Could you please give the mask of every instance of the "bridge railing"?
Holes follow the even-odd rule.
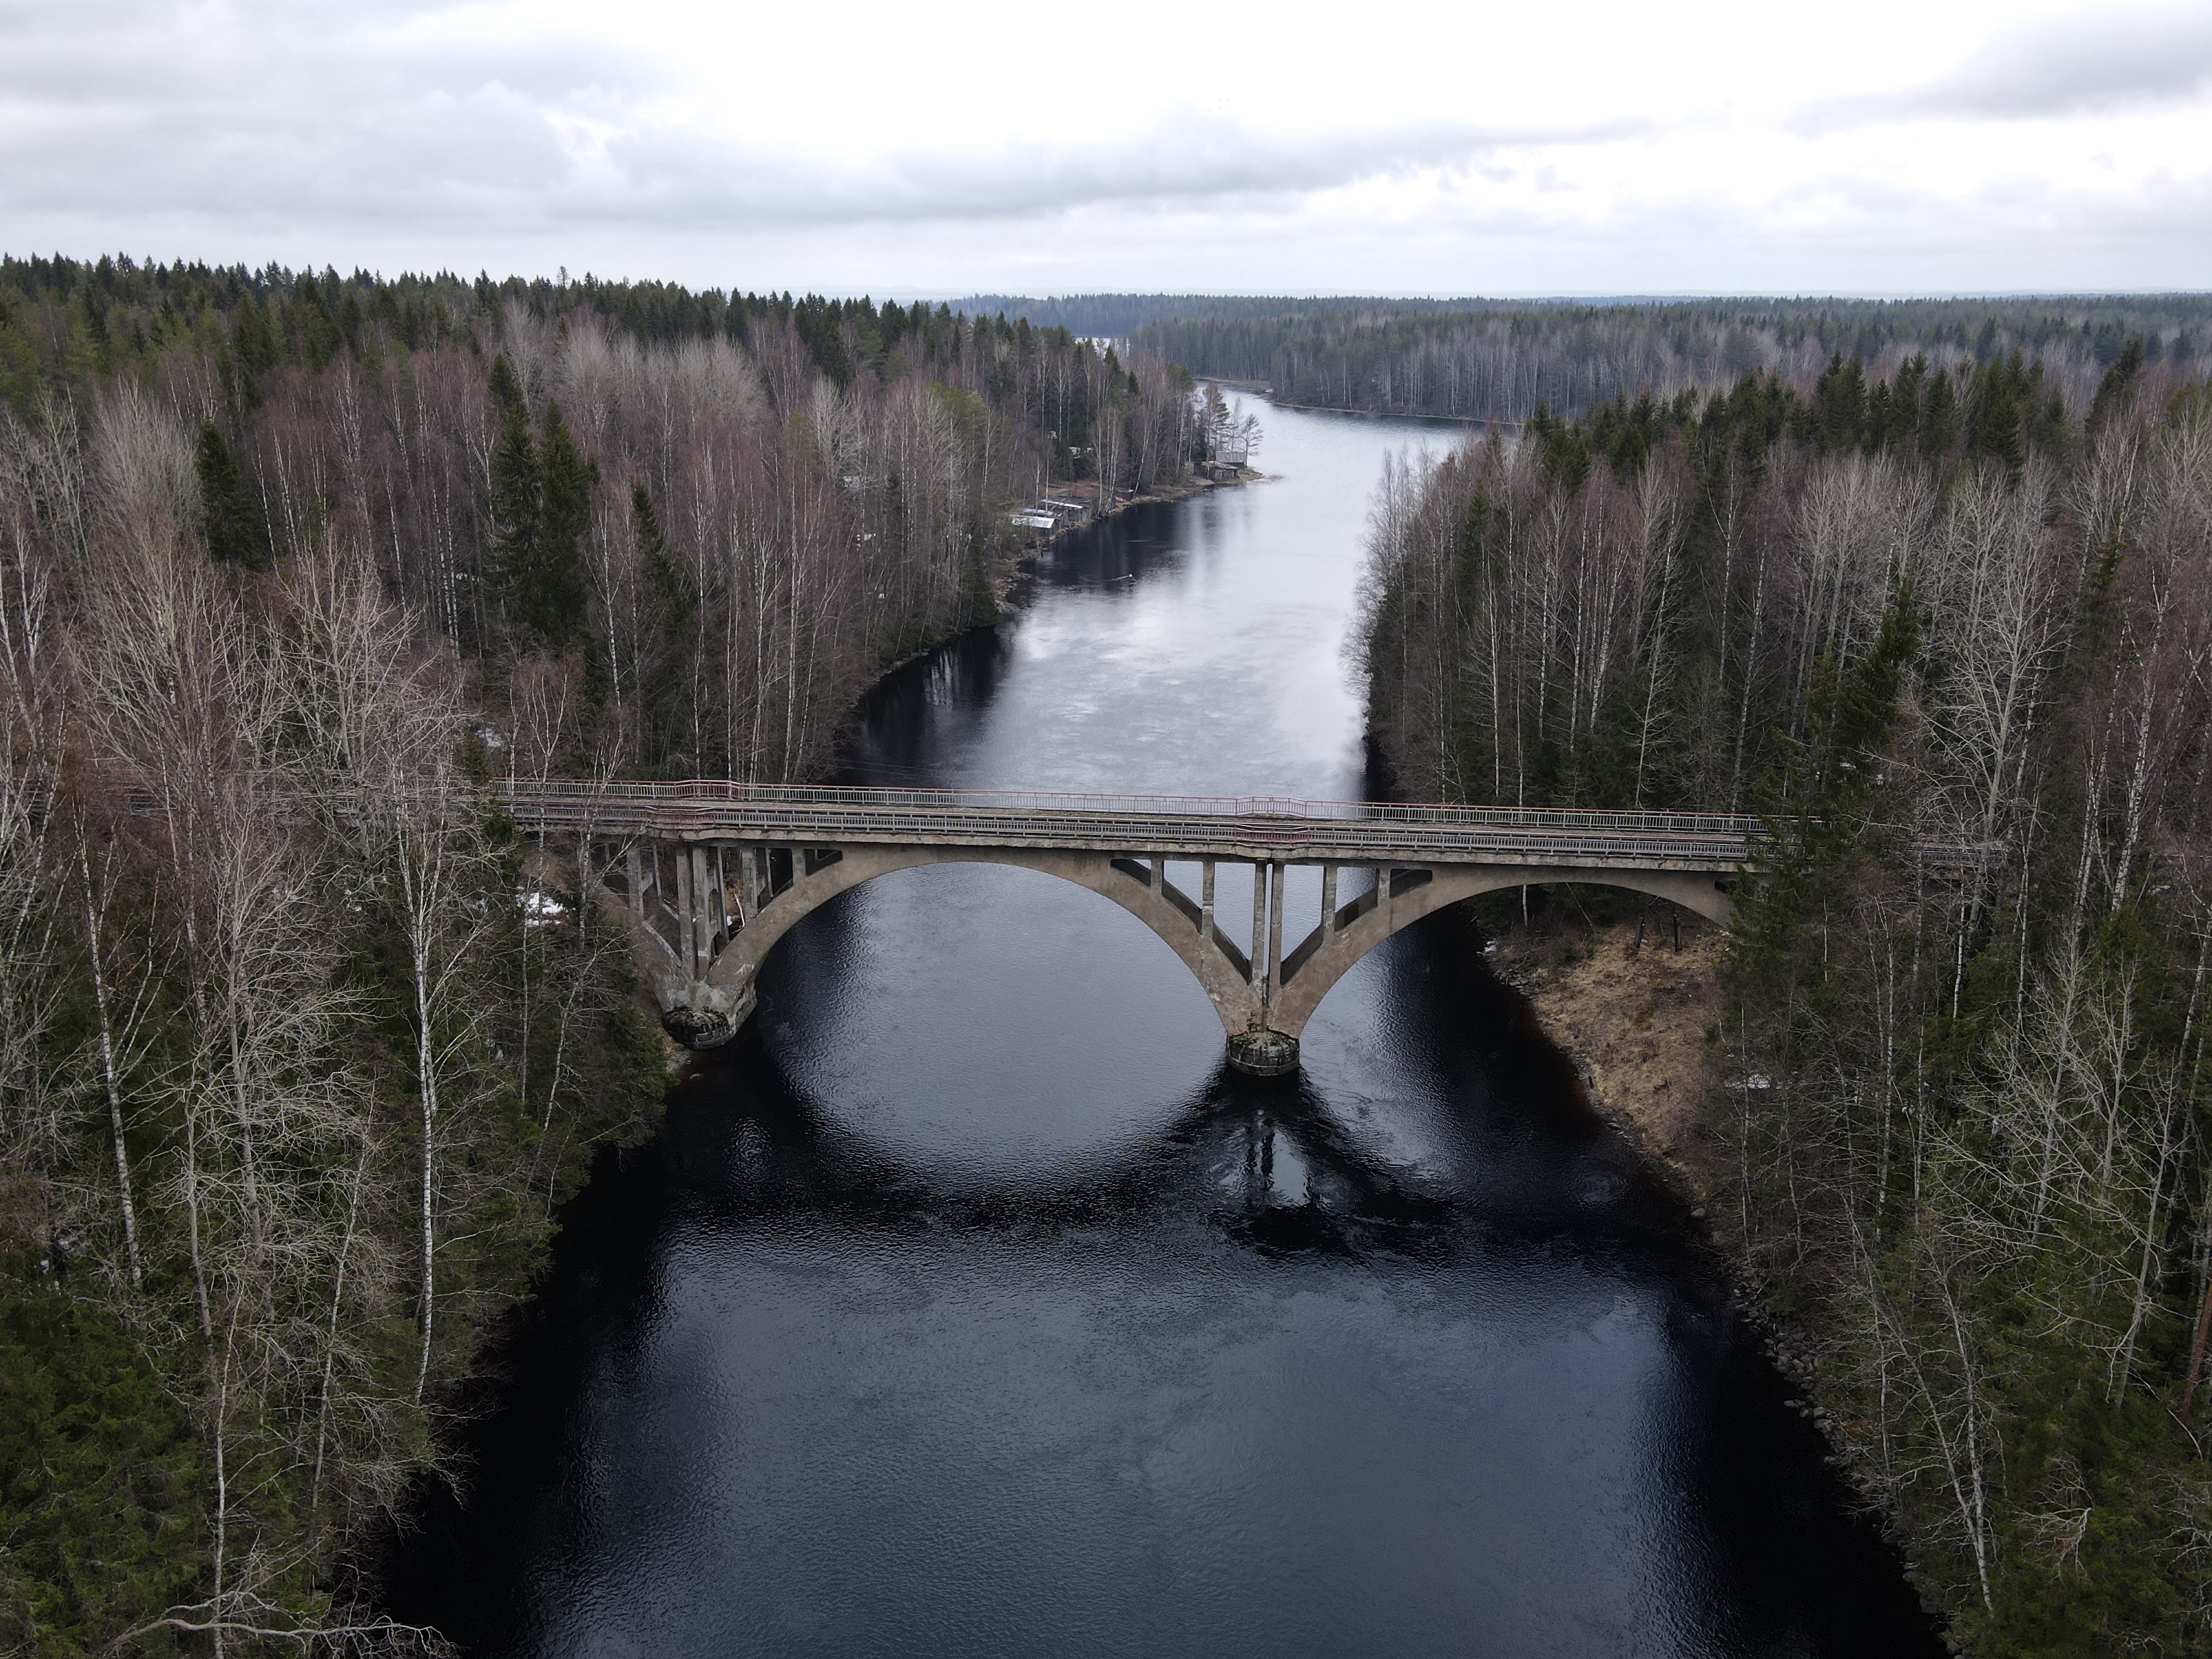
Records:
[[[1613,860],[1645,866],[1728,869],[1754,861],[1765,832],[1751,815],[1395,804],[1266,796],[1205,796],[757,785],[712,780],[682,782],[516,782],[501,787],[515,815],[554,827],[708,833],[721,830],[800,842],[892,838],[1182,849],[1232,856],[1273,848],[1353,864],[1398,856],[1593,863]],[[1931,869],[1969,870],[1987,865],[1993,849],[1966,842],[1922,842],[1915,855]]]
[[[1203,817],[1286,821],[1291,824],[1357,822],[1423,828],[1463,828],[1748,838],[1759,834],[1758,819],[1747,815],[1402,804],[1277,796],[1218,796],[1151,793],[884,788],[753,784],[714,779],[675,782],[619,781],[599,785],[522,781],[501,785],[502,793],[517,810],[547,809],[566,818],[596,805],[793,807],[827,817],[848,811],[879,815],[906,812],[946,817],[969,816],[1042,816],[1167,821]]]

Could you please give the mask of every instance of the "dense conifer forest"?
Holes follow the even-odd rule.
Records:
[[[2189,373],[2212,355],[2212,300],[2202,295],[1927,301],[1771,300],[1569,303],[1373,301],[1284,304],[1276,311],[1192,307],[1146,319],[1131,337],[1140,345],[1204,374],[1267,383],[1280,402],[1389,413],[1518,422],[1544,409],[1558,416],[1586,416],[1616,398],[1724,387],[1753,372],[1808,383],[1838,353],[1885,381],[1914,357],[1987,363],[2020,355],[2070,398],[2084,401],[2131,339],[2160,362]]]
[[[2212,914],[2212,396],[2172,339],[2123,340],[2095,382],[2022,352],[1912,356],[1874,376],[1846,351],[1799,383],[1757,372],[1714,392],[1623,398],[1391,467],[1376,502],[1363,641],[1373,732],[1410,798],[1747,811],[1765,822],[1771,872],[1746,886],[1728,946],[1728,1016],[1705,1033],[1714,1087],[1701,1106],[1711,1210],[1757,1290],[1817,1356],[1821,1399],[1968,1651],[2022,1656],[2212,1653],[2212,1462],[2205,1457],[2203,1370],[2212,1309],[2212,1091],[2206,1048]],[[1946,868],[1915,851],[1929,844],[1979,850],[1978,867]]]
[[[1096,293],[1043,297],[978,294],[950,302],[955,313],[1026,319],[1036,326],[1063,327],[1079,337],[1130,339],[1147,325],[1212,319],[1273,323],[1293,318],[1358,317],[1382,314],[1415,316],[1462,312],[1483,307],[1480,300],[1335,296],[1246,295]],[[1542,309],[1557,301],[1517,301],[1522,308]]]
[[[1096,351],[1061,331],[933,309],[592,282],[528,283],[28,258],[0,268],[0,1650],[28,1654],[416,1647],[363,1599],[362,1555],[432,1466],[488,1329],[531,1282],[554,1211],[598,1147],[643,1133],[657,1114],[666,1053],[632,981],[626,937],[589,900],[579,870],[520,838],[487,790],[500,775],[811,777],[823,769],[855,693],[901,655],[993,614],[1011,554],[1008,507],[1077,479],[1109,498],[1181,478],[1206,442],[1207,407],[1162,362]]]

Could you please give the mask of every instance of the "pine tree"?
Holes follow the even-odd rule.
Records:
[[[217,561],[239,564],[252,569],[265,568],[270,562],[270,546],[258,507],[230,446],[213,421],[205,421],[201,428],[195,459],[204,536],[210,556]]]

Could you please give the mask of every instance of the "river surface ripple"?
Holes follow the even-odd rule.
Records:
[[[542,1295],[519,1316],[471,1445],[465,1501],[434,1494],[394,1568],[393,1607],[489,1652],[537,1655],[1840,1656],[1938,1651],[1893,1558],[1856,1519],[1673,1200],[1590,1111],[1518,1000],[1485,976],[1456,918],[1432,918],[1375,952],[1333,991],[1304,1034],[1303,1076],[1270,1085],[1229,1074],[1207,998],[1163,943],[1109,901],[1032,872],[941,866],[881,878],[809,917],[770,959],[751,1026],[678,1092],[653,1143],[602,1162],[569,1211]],[[1019,616],[902,669],[870,698],[851,748],[852,781],[1343,797],[1364,793],[1358,698],[1344,663],[1365,507],[1386,450],[1446,441],[1437,428],[1277,410],[1267,414],[1269,482],[1128,514],[1054,550]],[[1249,888],[1223,867],[1218,913],[1249,915]],[[1319,909],[1317,875],[1295,872],[1291,918]]]

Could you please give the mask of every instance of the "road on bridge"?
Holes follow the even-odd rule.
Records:
[[[1759,824],[1750,816],[1407,805],[1294,799],[853,788],[751,785],[712,781],[581,786],[557,781],[508,784],[501,792],[520,823],[598,836],[767,842],[793,845],[891,844],[1057,848],[1121,853],[1138,849],[1164,857],[1293,863],[1510,863],[1735,872],[1751,858]]]

